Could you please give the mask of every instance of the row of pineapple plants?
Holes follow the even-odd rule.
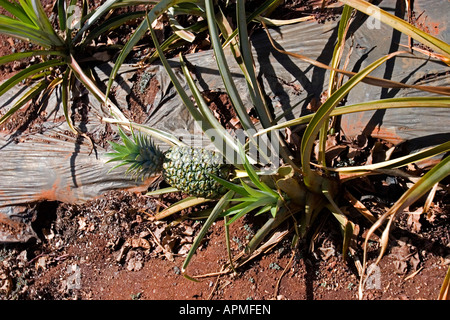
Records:
[[[125,14],[110,20],[100,19],[118,7],[149,3],[144,1],[107,1],[95,10],[90,11],[85,1],[79,23],[73,28],[67,8],[75,5],[76,1],[57,1],[59,31],[55,31],[38,0],[20,0],[18,5],[4,0],[0,4],[15,17],[1,17],[0,32],[38,45],[42,49],[14,54],[0,58],[0,64],[31,56],[43,56],[43,62],[20,72],[0,86],[0,95],[22,80],[33,76],[37,82],[0,121],[4,122],[29,100],[43,97],[48,90],[61,89],[66,119],[76,134],[81,134],[70,122],[68,108],[70,88],[76,80],[81,81],[110,111],[103,121],[117,124],[122,143],[112,142],[111,161],[119,161],[118,166],[126,165],[133,178],[161,174],[172,187],[157,193],[179,191],[191,196],[156,215],[155,219],[167,219],[176,212],[193,205],[215,201],[182,267],[183,274],[190,279],[197,279],[186,270],[202,239],[214,221],[223,217],[227,233],[230,224],[247,214],[267,214],[267,222],[255,235],[241,254],[233,258],[228,245],[230,260],[221,272],[232,272],[290,234],[294,249],[301,239],[309,236],[314,222],[327,211],[335,217],[341,228],[343,239],[343,257],[352,256],[361,277],[359,294],[362,298],[367,268],[367,249],[369,236],[381,229],[379,262],[387,248],[390,232],[397,215],[427,193],[450,173],[449,156],[445,157],[414,184],[392,207],[379,217],[359,207],[361,213],[372,225],[365,239],[362,263],[355,252],[353,239],[356,235],[356,226],[339,206],[340,197],[353,197],[344,188],[347,181],[388,170],[391,175],[401,174],[401,167],[450,151],[449,142],[409,155],[375,164],[356,167],[328,168],[324,158],[326,142],[334,128],[330,127],[333,118],[348,113],[387,108],[434,107],[450,107],[449,88],[409,86],[391,81],[371,78],[371,82],[385,86],[410,87],[438,93],[439,97],[394,98],[351,105],[338,106],[358,83],[367,80],[371,72],[401,52],[396,52],[380,58],[356,74],[340,69],[347,28],[352,20],[352,13],[357,10],[376,18],[432,49],[432,58],[441,60],[448,65],[450,61],[450,45],[420,30],[374,5],[362,0],[345,0],[336,44],[331,65],[326,65],[297,54],[275,49],[330,71],[330,81],[327,99],[315,113],[282,123],[275,123],[256,76],[247,28],[249,22],[258,22],[266,29],[268,24],[294,23],[299,21],[276,21],[264,16],[280,3],[275,0],[268,0],[248,15],[243,0],[236,0],[236,30],[230,25],[221,6],[211,0],[202,1],[164,0],[157,3],[144,13]],[[159,57],[189,112],[207,134],[213,129],[215,136],[210,138],[218,150],[214,151],[186,146],[170,133],[130,122],[108,97],[113,82],[120,67],[135,46],[148,31],[151,35],[156,49],[151,59]],[[195,103],[178,81],[165,56],[165,51],[178,41],[193,41],[197,32],[208,31],[214,55],[228,95],[247,137],[246,143],[242,144],[221,126],[207,105],[188,70],[184,57],[180,54],[180,63]],[[88,72],[82,69],[75,56],[96,37],[138,16],[143,17],[140,24],[120,51],[111,74],[106,92],[100,91]],[[223,48],[229,45],[247,81],[249,92],[259,121],[264,129],[257,132],[232,78]],[[283,164],[275,172],[260,170],[253,156],[247,150],[259,147],[260,137],[269,133],[272,139],[265,139],[270,149],[279,150]],[[278,130],[298,124],[307,124],[300,146],[301,163],[295,163],[285,140]],[[163,44],[159,43],[151,25],[163,14],[167,14],[174,33]],[[202,17],[191,27],[181,27],[176,17],[187,14]],[[240,161],[226,159],[227,154],[220,154],[224,145],[226,150],[234,150]],[[288,219],[295,225],[293,232],[281,232],[279,228]],[[168,151],[162,153],[155,140],[161,140],[172,145]],[[448,294],[449,272],[442,286],[440,298]],[[316,143],[319,149],[315,165],[311,166]],[[341,84],[336,80],[340,73],[350,78]]]

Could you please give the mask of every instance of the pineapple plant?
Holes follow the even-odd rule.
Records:
[[[228,179],[231,175],[233,170],[233,166],[225,163],[223,157],[219,154],[213,151],[201,148],[174,145],[165,152],[158,148],[149,136],[132,133],[132,138],[128,137],[123,131],[119,129],[119,134],[124,144],[108,141],[115,152],[106,154],[112,158],[108,162],[117,161],[121,162],[110,170],[124,165],[128,165],[127,174],[131,174],[136,179],[154,175],[161,174],[166,182],[180,191],[191,196],[213,199],[218,198],[228,190],[225,187],[211,177],[212,174],[223,179]]]

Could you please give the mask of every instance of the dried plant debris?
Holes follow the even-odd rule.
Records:
[[[190,220],[186,220],[175,225],[169,221],[154,221],[152,215],[157,211],[160,200],[136,193],[121,191],[113,191],[100,198],[80,205],[73,205],[61,203],[41,204],[37,208],[34,225],[38,239],[33,243],[22,244],[23,250],[19,251],[18,245],[8,247],[4,244],[0,251],[0,299],[43,298],[46,293],[33,291],[27,292],[27,285],[45,273],[58,272],[58,279],[51,280],[57,282],[55,290],[59,294],[52,293],[52,299],[78,298],[82,271],[91,259],[104,259],[106,264],[114,265],[121,270],[132,272],[141,270],[150,258],[173,260],[175,256],[185,256],[190,249],[195,235],[201,227],[201,223]],[[174,199],[169,196],[164,200],[167,204]],[[46,287],[50,284],[37,284],[36,287]]]

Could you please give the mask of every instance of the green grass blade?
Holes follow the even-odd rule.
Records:
[[[233,261],[232,256],[230,241],[230,234],[229,229],[228,218],[226,215],[224,218],[225,237],[227,251],[229,262],[229,263],[231,270],[233,270],[234,273],[238,273],[237,272],[235,269]]]
[[[252,49],[250,44],[250,40],[247,29],[248,20],[245,9],[245,0],[238,0],[236,5],[237,25],[237,29],[239,37],[239,48],[233,49],[239,51],[239,56],[235,56],[236,60],[240,67],[246,79],[251,99],[255,108],[259,120],[263,128],[266,128],[271,126],[273,122],[272,116],[268,106],[266,100],[262,87],[257,79],[252,53]],[[272,147],[270,152],[275,153],[274,149],[279,151],[279,153],[285,162],[296,168],[296,164],[293,163],[292,158],[293,158],[285,142],[276,131],[271,140],[267,139],[268,149]],[[267,156],[264,152],[263,156]],[[274,145],[278,143],[278,146]]]
[[[269,218],[265,224],[259,229],[255,235],[250,241],[247,246],[245,250],[247,254],[254,252],[259,245],[271,231],[275,230],[281,223],[291,216],[291,212],[285,207],[281,207],[275,217]]]
[[[262,4],[253,12],[247,17],[246,21],[247,25],[249,23],[265,12],[270,11],[274,9],[281,4],[281,0],[267,0]],[[224,48],[229,45],[234,38],[238,35],[239,30],[235,29],[227,38],[222,45]]]
[[[57,0],[56,4],[57,8],[58,16],[58,21],[60,30],[65,31],[67,26],[66,11],[67,11],[66,4],[66,0]]]
[[[353,9],[349,6],[345,5],[342,12],[338,28],[337,42],[335,46],[331,62],[331,67],[333,68],[330,72],[330,78],[328,90],[328,94],[331,95],[334,91],[336,87],[336,81],[335,76],[336,78],[337,73],[335,69],[339,68],[341,57],[342,59],[342,54],[344,47],[347,27],[350,21],[351,15]]]
[[[195,239],[189,252],[182,266],[181,272],[184,274],[192,258],[199,246],[204,237],[211,226],[217,219],[220,215],[226,208],[229,204],[229,200],[234,196],[234,191],[228,191],[217,203],[199,233]]]
[[[404,20],[389,13],[372,4],[362,0],[342,0],[342,2],[382,22],[407,35],[431,48],[435,51],[445,56],[447,60],[446,63],[450,64],[450,45],[439,39],[413,26]]]
[[[255,216],[257,216],[269,211],[271,211],[271,214],[273,218],[276,215],[272,213],[273,208],[274,209],[276,209],[276,207],[272,205],[267,205],[263,207],[259,210],[259,211],[255,213]]]
[[[240,50],[243,60],[248,87],[256,110],[263,127],[267,127],[271,125],[272,120],[260,86],[258,81],[257,81],[252,54],[247,28],[247,24],[245,8],[245,0],[237,0],[237,21],[239,40],[239,44]]]
[[[166,39],[164,41],[160,46],[164,53],[167,49],[172,50],[184,45],[185,45],[185,42],[175,33],[173,33]],[[199,33],[205,31],[207,28],[207,24],[205,20],[202,20],[187,28],[190,32],[195,33]],[[147,61],[148,64],[150,64],[158,58],[159,56],[157,51],[154,51],[150,56]]]
[[[38,19],[32,5],[31,0],[19,0],[20,5],[23,10],[23,11],[27,16],[30,22],[31,22],[30,25],[32,25],[36,27],[37,28],[39,28]]]
[[[109,99],[105,95],[98,87],[91,78],[87,76],[76,60],[74,59],[72,55],[69,55],[67,63],[74,73],[74,74],[80,81],[100,102],[105,103],[109,110],[112,116],[121,121],[126,122],[130,122],[127,118],[115,104]]]
[[[249,194],[251,199],[255,200],[262,197],[267,197],[267,194],[260,190],[254,189],[251,187],[246,183],[244,183],[241,179],[241,183],[244,188]]]
[[[167,132],[144,125],[137,123],[129,121],[123,121],[115,119],[107,118],[103,118],[102,121],[130,128],[137,129],[142,132],[148,135],[167,143],[172,146],[176,145],[181,146],[179,145],[184,145],[177,137]]]
[[[212,132],[214,131],[209,131],[214,129],[210,122],[207,120],[195,106],[181,84],[178,80],[170,65],[164,55],[151,25],[150,20],[148,23],[149,27],[154,44],[162,63],[181,99],[188,110],[194,119],[200,126],[203,132]]]
[[[248,205],[248,203],[244,202],[233,206],[233,207],[227,209],[223,212],[222,216],[233,216],[236,214],[237,214]],[[228,200],[231,202],[232,199]]]
[[[351,16],[353,9],[345,4],[338,27],[337,42],[335,45],[332,57],[330,74],[327,94],[330,96],[336,89],[339,86],[336,69],[338,69],[341,61],[345,43],[347,30],[349,25]],[[318,160],[320,164],[326,166],[326,154],[325,156],[326,143],[329,130],[329,121],[325,120],[320,131],[319,136],[319,143]]]

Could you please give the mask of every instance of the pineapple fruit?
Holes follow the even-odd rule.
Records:
[[[132,139],[127,136],[122,130],[118,130],[124,144],[120,144],[113,142],[109,142],[112,147],[116,152],[107,154],[113,158],[107,162],[120,161],[113,169],[123,165],[130,165],[126,172],[131,174],[136,178],[161,174],[167,183],[188,195],[212,199],[218,198],[226,192],[225,188],[210,176],[210,174],[214,175],[223,179],[228,179],[232,172],[233,167],[223,162],[223,157],[214,151],[186,146],[174,146],[165,152],[161,151],[153,142],[149,137],[141,134],[135,135],[133,132]]]

